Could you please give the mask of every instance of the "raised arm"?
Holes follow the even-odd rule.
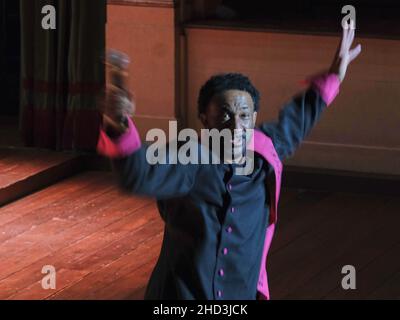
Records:
[[[112,138],[106,133],[104,129],[101,129],[97,148],[99,153],[110,158],[113,171],[117,179],[119,185],[122,189],[135,194],[150,196],[160,199],[164,199],[182,196],[190,192],[195,182],[198,167],[193,164],[184,165],[180,164],[150,164],[147,159],[146,155],[147,151],[147,146],[141,144],[139,135],[131,119],[128,117],[128,130],[123,134],[116,138]]]
[[[133,98],[127,89],[127,67],[129,60],[127,56],[119,52],[111,51],[107,59],[111,84],[107,86],[106,94],[100,105],[103,121],[99,134],[97,149],[98,153],[111,159],[112,168],[120,187],[129,192],[153,197],[160,199],[182,196],[190,191],[194,183],[197,170],[197,166],[193,165],[169,164],[150,164],[147,158],[147,146],[141,144],[140,138],[136,128],[131,118],[135,109]]]
[[[344,78],[349,64],[358,56],[361,51],[360,44],[353,49],[350,49],[354,39],[354,29],[343,29],[343,33],[341,41],[329,71],[325,73],[320,74],[309,79],[310,86],[306,91],[292,98],[280,111],[278,121],[270,123],[262,123],[258,128],[273,139],[273,142],[281,161],[291,156],[317,123],[325,107],[330,105],[338,93],[340,84]]]

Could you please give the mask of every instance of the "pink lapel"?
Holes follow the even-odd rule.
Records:
[[[280,193],[282,169],[283,166],[278,156],[271,139],[258,130],[254,130],[253,136],[249,146],[249,149],[262,155],[267,162],[273,167],[275,175],[275,190],[271,190],[271,197],[269,226],[267,228],[265,238],[262,258],[257,290],[262,294],[262,298],[269,300],[270,298],[266,268],[267,256],[273,236],[277,219],[277,211]]]

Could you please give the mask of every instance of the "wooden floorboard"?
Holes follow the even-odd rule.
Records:
[[[394,299],[399,300],[400,298],[400,272],[398,272],[398,273],[388,279],[383,283],[375,290],[370,294],[367,297],[367,299]]]
[[[0,207],[38,190],[48,186],[64,178],[84,170],[84,162],[80,160],[80,155],[70,152],[56,152],[48,150],[9,147],[7,148],[0,148]]]
[[[158,233],[146,239],[137,247],[131,251],[117,259],[108,265],[92,273],[85,278],[61,292],[60,297],[64,299],[72,299],[78,295],[83,299],[97,299],[100,297],[103,299],[119,298],[128,292],[142,286],[145,281],[147,282],[150,272],[155,263],[155,259],[158,255],[160,248],[162,237],[162,233]],[[144,281],[138,282],[136,270],[145,265],[146,265]],[[82,292],[87,292],[83,296]]]
[[[118,189],[110,172],[85,172],[61,181],[0,208],[0,299],[143,299],[147,283],[160,251],[164,225],[160,217],[154,200],[124,193]],[[293,189],[283,189],[280,203],[278,225],[268,261],[270,288],[273,299],[375,299],[400,298],[400,240],[397,229],[400,222],[400,198],[392,195],[358,194],[331,191],[327,192]],[[341,288],[341,268],[348,264],[354,265],[357,272],[357,289],[348,291]],[[45,290],[41,288],[42,267],[46,265],[53,265],[57,271],[57,290]]]
[[[269,258],[269,272],[271,289],[276,299],[282,299],[288,297],[297,288],[303,285],[322,269],[326,268],[333,263],[334,259],[344,251],[347,247],[352,245],[359,235],[368,233],[368,228],[374,225],[374,219],[379,219],[376,213],[386,204],[386,197],[366,195],[342,194],[338,193],[321,201],[315,206],[311,208],[312,214],[304,219],[309,221],[297,223],[291,228],[277,228],[277,233],[281,235],[275,239],[278,247],[280,239],[290,238],[291,240],[286,246],[282,246],[278,251],[273,252]],[[296,298],[304,296],[307,292],[302,292],[297,296],[292,296],[289,298]],[[293,237],[290,230],[294,230],[297,236]]]
[[[76,237],[78,240],[62,247],[58,250],[49,252],[49,254],[36,261],[0,282],[0,298],[7,297],[27,287],[38,285],[37,281],[43,277],[37,272],[43,265],[52,264],[58,269],[75,270],[83,273],[77,279],[79,282],[83,277],[96,269],[108,264],[139,244],[140,237],[148,235],[150,237],[154,235],[154,231],[162,225],[159,220],[154,205],[150,204],[151,208],[145,210],[151,213],[146,216],[143,212],[142,208],[130,209],[124,209],[130,213],[126,216],[103,228],[96,228],[98,230],[84,237]],[[41,294],[52,294],[54,293],[45,292]],[[145,232],[140,229],[146,228]],[[57,289],[62,289],[59,285]]]
[[[77,155],[70,153],[56,152],[43,150],[24,148],[0,148],[0,189],[4,188],[9,185],[16,182],[16,181],[25,179],[30,176],[34,175],[38,172],[45,170],[50,167],[57,165],[65,161],[75,158]]]
[[[376,214],[374,222],[370,219],[364,223],[365,227],[358,225],[356,236],[353,237],[362,241],[354,241],[351,245],[352,252],[346,252],[346,256],[347,264],[353,264],[357,271],[357,281],[358,285],[356,290],[343,290],[341,286],[337,284],[335,288],[324,295],[324,299],[365,299],[370,295],[379,287],[398,272],[400,272],[400,239],[398,235],[398,227],[400,204],[400,199],[395,198],[387,202]],[[337,266],[344,265],[345,260],[342,257],[336,264]],[[394,297],[386,293],[379,298],[386,299]],[[365,235],[361,237],[363,230]],[[400,294],[400,285],[398,288]]]
[[[323,201],[332,194],[328,192],[319,192],[303,190],[297,190],[296,197],[290,199],[290,202],[285,205],[279,205],[278,214],[278,222],[277,227],[280,231],[276,233],[274,240],[271,247],[270,254],[272,254],[288,244],[296,238],[303,234],[308,230],[314,228],[315,224],[323,218],[323,215],[315,215],[315,212],[319,210],[318,204],[322,202],[321,206],[325,205]],[[290,190],[285,189],[281,192],[284,194]]]
[[[15,218],[7,223],[0,225],[0,241],[4,241],[8,244],[12,242],[6,240],[10,240],[14,237],[23,236],[25,231],[32,231],[43,225],[45,226],[45,231],[49,234],[55,232],[52,227],[66,227],[82,217],[78,215],[79,211],[91,204],[97,198],[107,194],[110,189],[106,178],[89,180],[87,176],[85,177],[90,181],[84,182],[83,187],[73,191],[66,192],[64,188],[62,191],[63,196],[56,201],[44,202],[46,204],[35,210],[30,210],[27,213],[24,209],[24,204],[25,200],[21,202],[21,207],[14,209]],[[39,199],[30,199],[30,201],[43,201],[39,196]],[[22,215],[17,217],[20,213]]]
[[[43,202],[42,197],[46,190],[41,191],[17,202],[0,209],[0,218],[4,210],[7,216],[14,211],[20,217],[12,220],[8,218],[6,223],[1,226],[4,239],[0,247],[0,254],[3,258],[0,270],[0,298],[16,297],[32,299],[39,298],[29,288],[39,284],[38,279],[42,279],[41,268],[45,265],[53,265],[60,268],[61,279],[63,274],[69,277],[83,273],[75,265],[70,266],[71,261],[79,261],[79,257],[88,256],[98,251],[104,252],[104,247],[111,243],[115,246],[121,245],[112,242],[128,232],[159,217],[152,199],[140,198],[121,193],[116,187],[110,173],[93,173],[89,172],[59,183],[49,188],[49,193],[54,193],[54,188],[64,196]],[[37,207],[30,205],[36,200],[43,203]],[[59,187],[64,185],[68,185],[67,190]],[[61,270],[71,270],[70,274]],[[74,183],[77,188],[70,188]],[[162,226],[162,222],[158,219],[158,223]],[[146,207],[148,209],[138,211]]]

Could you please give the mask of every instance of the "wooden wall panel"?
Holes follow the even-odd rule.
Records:
[[[138,6],[151,7],[174,7],[176,4],[174,0],[107,0],[107,4],[120,5]]]
[[[128,53],[132,60],[130,68],[130,89],[134,92],[137,108],[136,117],[142,137],[148,129],[155,127],[168,127],[168,121],[174,119],[176,114],[176,107],[175,78],[176,74],[175,67],[175,11],[173,7],[139,6],[108,4],[106,44],[107,48],[114,48]]]
[[[331,107],[323,114],[322,119],[295,156],[287,161],[288,165],[393,174],[400,174],[400,59],[400,41],[368,38],[357,38],[363,47],[363,52],[350,68],[347,77],[342,85],[340,95]],[[280,108],[291,96],[302,89],[300,81],[309,75],[329,67],[340,37],[291,34],[284,33],[223,30],[190,27],[186,29],[187,47],[188,125],[199,130],[200,124],[197,118],[196,104],[198,92],[201,86],[211,75],[221,72],[241,72],[248,75],[261,92],[261,109],[258,121],[274,120],[277,116]]]

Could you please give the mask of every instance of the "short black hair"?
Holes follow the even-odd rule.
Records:
[[[242,74],[238,73],[226,73],[222,74],[218,74],[211,77],[201,88],[199,93],[198,102],[198,113],[199,115],[206,112],[207,107],[214,96],[223,92],[227,90],[239,90],[248,92],[251,96],[253,100],[254,106],[254,111],[258,111],[259,107],[259,103],[260,97],[259,91],[255,88],[248,77]]]

